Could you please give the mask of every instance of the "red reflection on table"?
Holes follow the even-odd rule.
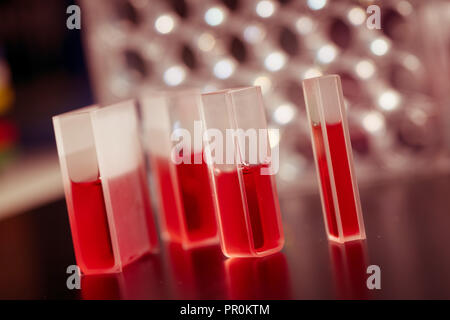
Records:
[[[284,254],[281,252],[270,256],[259,258],[236,258],[227,260],[225,264],[228,279],[230,296],[231,299],[290,299],[291,295],[290,276],[287,262]]]
[[[114,274],[100,275],[83,275],[81,281],[81,288],[82,298],[88,300],[112,300],[125,299],[129,300],[158,299],[165,299],[168,295],[161,260],[158,255],[147,255],[126,266],[123,272]]]
[[[329,242],[330,256],[332,263],[333,271],[337,288],[337,293],[340,299],[369,299],[369,292],[367,288],[366,281],[368,276],[366,272],[368,264],[367,246],[365,241],[352,241],[344,244],[340,244],[333,242]]]
[[[87,300],[118,300],[122,298],[121,291],[122,284],[121,277],[122,279],[121,272],[117,274],[91,275],[83,275],[81,279],[81,295],[82,299]]]
[[[171,296],[176,299],[227,299],[226,291],[225,270],[224,264],[225,260],[219,245],[201,247],[187,250],[183,249],[181,244],[172,242],[167,243],[168,267],[170,271],[171,285],[173,292]]]

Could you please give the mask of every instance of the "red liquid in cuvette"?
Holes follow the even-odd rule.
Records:
[[[359,235],[360,233],[355,197],[353,189],[343,128],[341,123],[325,125],[327,133],[333,172],[342,227],[344,237]],[[321,125],[313,125],[313,136],[316,152],[324,202],[329,232],[332,236],[338,238],[339,234],[337,224],[337,219],[333,199],[330,176],[328,168]]]
[[[279,223],[280,215],[278,199],[272,175],[261,175],[261,169],[268,165],[252,165],[250,166],[243,166],[239,169],[242,174],[243,192],[244,196],[242,198],[238,170],[222,172],[215,174],[217,194],[219,209],[220,223],[222,235],[222,244],[225,254],[232,256],[239,256],[252,255],[281,247],[283,241]]]
[[[152,170],[155,174],[156,182],[158,186],[159,206],[160,206],[161,216],[163,227],[164,236],[174,241],[178,242],[182,242],[181,229],[181,222],[178,215],[174,185],[170,172],[170,163],[168,159],[159,157],[152,157]]]
[[[114,259],[104,201],[101,180],[99,179],[89,182],[71,182],[71,186],[73,206],[74,211],[72,216],[73,220],[72,230],[74,241],[77,245],[75,246],[77,262],[83,272],[88,269],[108,269],[114,266]]]
[[[157,237],[152,215],[147,185],[145,179],[145,174],[142,170],[138,169],[108,180],[108,184],[112,211],[115,223],[115,236],[118,242],[122,263],[125,264],[157,246]],[[110,229],[108,223],[101,179],[89,182],[72,182],[71,185],[73,206],[74,210],[73,214],[74,222],[73,232],[77,258],[77,262],[84,273],[89,273],[93,270],[98,272],[111,270],[115,264],[114,254],[112,247]]]
[[[209,174],[207,165],[203,160],[201,164],[195,164],[194,161],[195,154],[191,154],[191,163],[182,163],[174,166],[174,172],[178,181],[178,188],[175,187],[170,172],[171,164],[169,159],[163,158],[154,159],[153,163],[158,181],[164,222],[169,238],[176,241],[189,243],[194,245],[201,242],[210,240],[217,237],[217,227],[215,217],[215,213],[212,190],[209,178]],[[177,198],[180,200],[181,208],[177,207]],[[183,228],[187,239],[183,239]],[[179,191],[179,195],[174,193]]]

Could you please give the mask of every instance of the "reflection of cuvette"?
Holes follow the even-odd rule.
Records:
[[[333,242],[329,243],[330,254],[337,291],[340,299],[369,299],[369,293],[366,282],[368,276],[366,272],[368,264],[367,251],[367,247],[365,241],[352,241],[344,244],[340,244]]]
[[[88,275],[83,275],[81,279],[81,298],[85,300],[118,300],[122,298],[121,287],[121,273],[115,274]]]
[[[224,263],[225,259],[218,245],[200,247],[186,250],[179,243],[167,242],[167,258],[168,258],[172,292],[172,297],[179,299],[227,299],[225,277]]]
[[[287,262],[283,253],[278,253],[273,255],[261,258],[234,258],[226,261],[226,269],[229,285],[230,299],[291,299],[291,294],[290,277]]]
[[[160,255],[147,255],[131,264],[127,265],[121,273],[102,275],[83,275],[81,281],[81,295],[82,299],[91,300],[112,300],[125,299],[129,300],[138,299],[163,299],[167,297],[168,293],[163,270]]]

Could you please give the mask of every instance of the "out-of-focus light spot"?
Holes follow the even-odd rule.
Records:
[[[218,7],[212,7],[206,11],[204,18],[207,24],[211,26],[217,26],[221,24],[222,24],[225,19],[225,13],[223,9]]]
[[[172,128],[174,129],[172,130],[176,130],[181,128],[181,122],[179,121],[175,121],[173,124]],[[174,132],[174,134],[179,136],[179,131],[175,131],[177,132]]]
[[[284,181],[288,181],[289,182],[297,180],[300,172],[300,169],[297,163],[282,162],[278,173],[279,177]]]
[[[399,106],[401,98],[399,94],[396,91],[392,90],[387,90],[380,95],[378,99],[378,104],[382,109],[386,111],[390,111],[394,110]]]
[[[375,55],[380,56],[385,55],[388,51],[390,47],[388,41],[382,38],[378,38],[374,40],[373,40],[371,44],[370,45],[370,49]]]
[[[397,11],[401,14],[405,16],[406,16],[410,14],[413,12],[413,8],[411,4],[407,1],[401,1],[397,3]]]
[[[215,85],[211,84],[207,84],[203,87],[202,91],[203,93],[207,93],[217,91],[218,89],[219,88]]]
[[[415,125],[421,126],[425,125],[427,121],[427,115],[424,110],[416,108],[411,111],[410,112],[410,118]]]
[[[280,133],[278,128],[268,128],[268,134],[270,147],[273,148],[277,146],[279,144],[280,140]]]
[[[113,46],[119,46],[125,42],[127,38],[127,32],[120,26],[122,25],[114,26],[111,24],[104,24],[106,25],[99,26],[97,30],[95,32],[95,36],[97,37],[106,44]]]
[[[185,79],[186,75],[186,71],[183,67],[176,65],[178,66],[173,66],[167,69],[164,73],[163,78],[165,83],[170,86],[177,86],[182,83]]]
[[[216,77],[220,79],[226,79],[230,77],[233,73],[236,67],[234,62],[230,59],[224,59],[219,61],[214,65],[213,72]]]
[[[273,115],[274,120],[279,124],[283,125],[288,123],[292,121],[295,115],[295,109],[293,105],[289,104],[283,104],[279,106],[278,106],[274,112]]]
[[[130,0],[130,3],[137,9],[142,9],[146,7],[148,3],[148,1],[146,0]]]
[[[260,86],[261,88],[262,93],[265,94],[271,89],[272,85],[272,83],[269,77],[265,76],[259,76],[254,80],[253,85],[256,86]]]
[[[313,68],[308,69],[304,72],[303,77],[305,79],[307,79],[321,76],[322,74],[322,72],[318,69],[313,67]]]
[[[207,51],[211,51],[214,47],[216,41],[214,36],[211,34],[206,32],[201,35],[200,36],[197,41],[197,44],[200,50],[207,52]]]
[[[131,90],[132,86],[129,79],[125,77],[117,76],[119,77],[113,77],[111,81],[110,87],[111,91],[115,96],[120,97],[124,97],[128,95]]]
[[[369,79],[375,72],[375,66],[371,61],[367,60],[362,60],[356,64],[355,70],[358,76],[363,79]]]
[[[362,8],[358,7],[353,7],[348,13],[347,17],[351,24],[355,25],[359,25],[363,24],[366,18],[366,14],[364,10]]]
[[[268,0],[263,0],[259,2],[258,2],[256,6],[256,12],[260,17],[265,18],[272,16],[275,11],[275,5],[272,1]]]
[[[262,27],[261,27],[257,25],[250,25],[244,29],[244,33],[243,34],[244,38],[247,42],[252,43],[252,44],[257,43],[264,39],[264,38],[266,34]]]
[[[308,17],[304,16],[302,17],[300,17],[296,22],[296,28],[299,33],[303,34],[307,34],[313,31],[314,27],[314,23],[312,19]]]
[[[344,102],[344,106],[346,110],[349,110],[349,106],[350,104],[348,100],[344,97],[343,102]]]
[[[368,131],[374,133],[378,132],[384,128],[385,126],[385,121],[384,116],[377,112],[371,112],[369,113],[363,117],[362,122],[363,127]]]
[[[415,71],[419,69],[421,64],[418,58],[415,56],[411,54],[409,54],[403,59],[403,63],[405,67],[412,71]]]
[[[159,33],[163,34],[167,34],[171,32],[174,28],[175,24],[175,22],[172,16],[168,15],[162,15],[156,19],[155,24],[155,28]]]
[[[265,67],[270,71],[275,72],[273,71],[278,71],[283,68],[286,62],[286,56],[281,52],[278,51],[276,52],[271,53],[265,58],[264,63]]]
[[[319,10],[325,7],[326,3],[327,5],[327,0],[308,0],[307,3],[308,7],[313,10]]]
[[[332,45],[325,45],[318,50],[317,54],[317,58],[319,61],[319,62],[327,64],[331,62],[336,58],[337,52],[336,48]]]

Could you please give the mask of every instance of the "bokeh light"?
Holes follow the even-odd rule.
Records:
[[[373,40],[370,45],[370,49],[375,55],[380,56],[384,55],[389,51],[390,45],[388,41],[386,39],[382,38],[378,38],[374,40]]]
[[[261,0],[263,1],[259,1],[256,6],[256,12],[259,16],[263,18],[267,18],[273,15],[275,11],[275,7],[276,9],[274,2],[269,0]]]
[[[223,23],[225,19],[225,14],[224,9],[223,9],[219,7],[212,7],[207,10],[204,17],[206,23],[211,26],[217,26]]]
[[[267,70],[272,71],[272,72],[281,70],[285,65],[286,61],[286,57],[285,54],[280,51],[276,51],[278,52],[273,52],[268,55],[267,56],[264,61],[264,64]]]
[[[317,60],[322,63],[326,64],[330,63],[335,60],[335,59],[337,55],[337,50],[335,46],[333,45],[325,45],[318,50],[317,55]]]
[[[167,34],[173,31],[175,24],[174,18],[170,15],[165,14],[167,15],[162,15],[156,19],[155,24],[155,28],[159,33],[163,34]]]
[[[177,86],[179,85],[185,80],[186,76],[186,70],[181,66],[177,65],[169,68],[164,72],[163,78],[165,83],[170,86]]]
[[[308,7],[313,10],[319,10],[324,8],[327,3],[327,0],[308,0],[307,3]]]
[[[368,79],[374,75],[375,71],[375,66],[372,61],[368,60],[362,60],[356,64],[355,69],[356,72],[359,77],[363,79]]]
[[[379,96],[378,100],[378,104],[380,108],[386,111],[392,111],[398,108],[399,105],[401,101],[401,98],[398,92],[394,90],[391,89],[384,92]]]
[[[228,78],[234,73],[235,69],[235,62],[232,60],[227,58],[219,61],[214,65],[213,72],[216,77],[220,79],[226,79]]]

